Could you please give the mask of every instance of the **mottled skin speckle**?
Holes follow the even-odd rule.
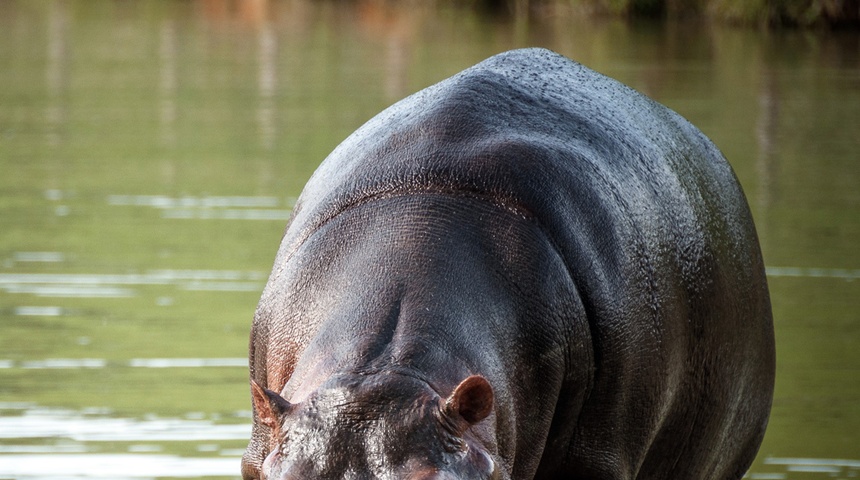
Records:
[[[615,81],[546,50],[534,49],[503,53],[401,101],[370,120],[334,150],[308,182],[284,236],[251,329],[250,358],[255,424],[243,465],[244,478],[293,479],[739,479],[752,462],[764,433],[773,392],[774,352],[770,305],[760,250],[747,203],[731,169],[716,147],[698,130],[675,113]]]

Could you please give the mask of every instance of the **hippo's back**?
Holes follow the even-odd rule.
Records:
[[[540,472],[544,478],[575,476],[586,478],[740,478],[753,459],[764,432],[771,401],[774,363],[771,311],[760,250],[748,206],[731,169],[716,147],[698,130],[680,116],[623,85],[551,52],[534,48],[500,54],[392,106],[359,129],[330,155],[305,187],[275,265],[283,265],[307,237],[321,225],[352,206],[388,196],[426,192],[454,193],[490,201],[539,225],[557,249],[581,297],[591,335],[595,361],[582,410],[573,418],[557,413],[556,430],[570,437],[551,444],[560,455],[542,460]]]

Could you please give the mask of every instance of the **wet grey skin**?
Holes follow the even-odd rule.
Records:
[[[759,244],[745,197],[726,159],[702,133],[676,113],[621,84],[550,51],[529,49],[502,53],[395,104],[359,128],[329,155],[306,185],[284,235],[254,319],[250,341],[250,373],[255,426],[242,465],[245,479],[470,479],[712,480],[741,478],[756,455],[766,427],[773,394],[774,344],[770,303]]]

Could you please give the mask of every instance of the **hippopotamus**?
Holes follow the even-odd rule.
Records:
[[[296,204],[253,319],[249,352],[253,431],[242,465],[244,479],[454,480],[511,479],[740,479],[751,465],[764,435],[772,400],[775,367],[772,316],[760,246],[746,199],[727,160],[706,136],[678,114],[622,84],[548,50],[526,49],[501,53],[392,105],[355,131],[326,158],[311,177]]]

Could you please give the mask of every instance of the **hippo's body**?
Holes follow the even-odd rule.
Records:
[[[698,130],[675,113],[615,81],[548,51],[534,49],[503,53],[393,105],[356,131],[325,160],[306,186],[285,235],[255,317],[250,342],[250,363],[256,425],[242,468],[247,478],[292,479],[740,479],[752,461],[763,436],[771,403],[774,374],[773,330],[764,268],[748,205],[731,169],[716,147]]]

